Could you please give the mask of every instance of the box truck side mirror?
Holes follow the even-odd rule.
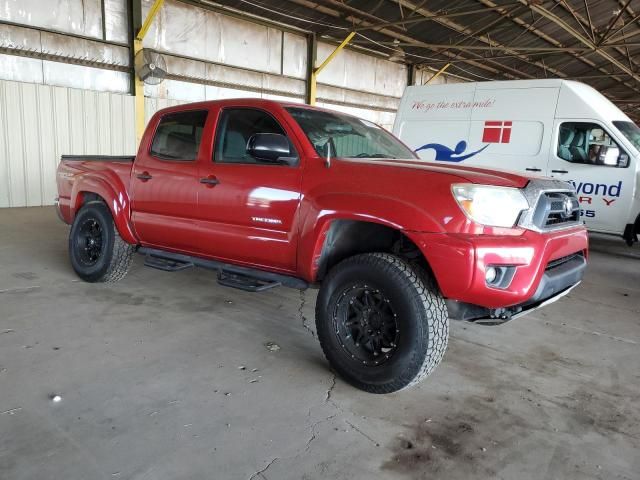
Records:
[[[618,163],[617,167],[624,168],[628,167],[629,163],[629,155],[625,153],[620,153],[620,154],[618,158]]]

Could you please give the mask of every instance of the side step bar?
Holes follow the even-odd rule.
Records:
[[[229,264],[218,261],[169,252],[152,248],[142,247],[138,249],[138,253],[145,255],[145,265],[150,267],[172,272],[178,271],[193,267],[199,267],[218,271],[218,282],[222,285],[253,292],[257,292],[280,286],[284,286],[297,289],[305,289],[310,286],[306,281],[299,278],[282,274]]]
[[[283,285],[278,281],[266,281],[226,271],[224,269],[218,271],[218,284],[251,292],[258,292],[263,291]]]
[[[169,272],[174,272],[183,270],[194,267],[194,264],[191,262],[184,262],[155,256],[150,254],[146,254],[145,259],[144,265],[153,268]]]

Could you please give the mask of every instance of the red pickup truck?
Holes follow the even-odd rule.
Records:
[[[164,109],[151,118],[136,157],[63,156],[57,172],[59,215],[70,227],[69,256],[77,275],[89,282],[113,282],[125,277],[135,251],[146,256],[145,265],[170,272],[196,266],[217,270],[220,284],[256,292],[281,285],[301,289],[317,285],[316,326],[321,346],[332,367],[350,383],[369,392],[388,393],[416,384],[436,367],[443,357],[448,339],[449,318],[492,324],[502,323],[560,297],[580,282],[586,265],[588,239],[580,220],[579,203],[571,186],[563,182],[475,168],[449,167],[421,162],[411,150],[381,127],[363,119],[303,105],[254,99],[201,102]]]

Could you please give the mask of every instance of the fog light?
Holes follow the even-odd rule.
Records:
[[[490,284],[494,282],[495,281],[497,276],[497,272],[496,268],[492,267],[488,267],[485,273],[485,277],[486,283]]]

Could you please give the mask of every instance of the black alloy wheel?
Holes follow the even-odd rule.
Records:
[[[344,291],[335,306],[334,317],[334,328],[341,346],[353,359],[360,361],[364,365],[378,365],[383,363],[393,356],[398,344],[400,331],[396,315],[390,300],[381,290],[362,283],[357,283]]]
[[[103,253],[104,238],[104,234],[101,226],[95,218],[87,218],[82,224],[79,229],[79,233],[74,242],[78,257],[83,264],[89,266],[95,265]]]

